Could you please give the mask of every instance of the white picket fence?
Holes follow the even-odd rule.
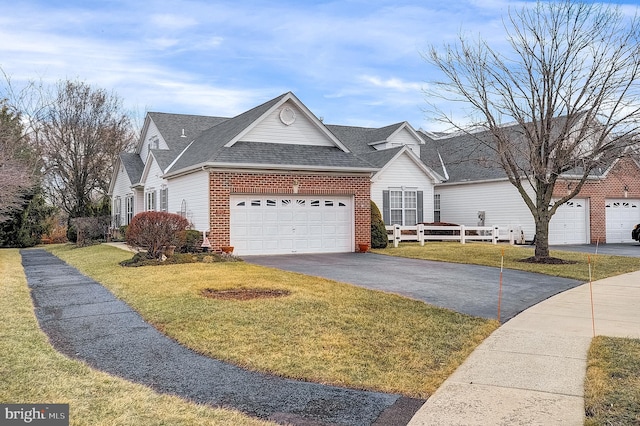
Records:
[[[416,241],[423,245],[425,241],[431,240],[446,241],[460,241],[463,245],[468,241],[489,241],[495,245],[500,241],[508,241],[512,244],[519,243],[524,243],[524,235],[519,227],[505,228],[501,234],[501,228],[497,227],[469,226],[462,225],[456,226],[428,226],[421,224],[413,226],[404,226],[396,225],[386,226],[389,241],[393,243],[396,248],[401,241]],[[444,235],[431,233],[430,231],[453,231]]]

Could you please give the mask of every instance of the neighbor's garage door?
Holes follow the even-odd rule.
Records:
[[[615,200],[606,200],[605,206],[606,218],[606,243],[613,243],[634,242],[631,238],[631,232],[634,226],[640,222],[640,200],[619,199]]]
[[[346,196],[260,196],[231,196],[230,225],[230,241],[235,253],[240,255],[263,254],[311,253],[336,252],[352,252],[354,247],[353,228],[353,207],[352,197]]]
[[[555,214],[551,219],[549,227],[549,244],[581,244],[588,243],[588,228],[587,224],[588,204],[586,199],[573,199],[559,207]]]

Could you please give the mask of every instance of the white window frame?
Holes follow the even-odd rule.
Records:
[[[118,196],[114,198],[113,213],[113,221],[112,226],[115,227],[119,227],[121,224],[121,198],[122,197]]]
[[[125,197],[125,198],[126,220],[125,225],[129,225],[134,215],[134,197],[131,193]]]
[[[392,224],[398,224],[404,226],[413,226],[417,224],[418,214],[418,188],[389,188],[389,208],[390,220]]]
[[[434,194],[434,222],[441,222],[441,194]]]
[[[148,211],[156,211],[156,192],[154,189],[153,191],[149,191],[145,192],[145,210]]]

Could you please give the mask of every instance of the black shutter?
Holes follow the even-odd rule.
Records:
[[[417,191],[417,223],[421,223],[424,221],[423,214],[423,207],[424,209],[423,202],[423,191]]]

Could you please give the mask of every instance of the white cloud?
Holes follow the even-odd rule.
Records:
[[[165,32],[179,31],[194,27],[199,23],[195,19],[175,14],[152,14],[149,19],[152,26],[157,28],[160,32]]]
[[[372,76],[364,75],[359,78],[377,88],[389,89],[396,90],[402,92],[407,92],[409,91],[418,92],[422,90],[423,86],[421,83],[411,82],[406,82],[399,78],[390,78],[385,80],[376,76]]]

